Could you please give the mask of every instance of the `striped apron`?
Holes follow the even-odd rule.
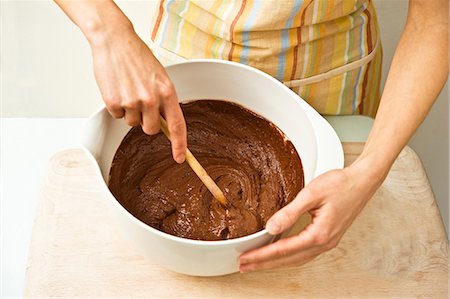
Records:
[[[208,58],[230,60],[253,66],[267,73],[281,81],[302,97],[322,115],[342,115],[361,114],[374,117],[378,107],[380,96],[379,88],[381,71],[382,53],[375,10],[371,0],[190,0],[183,1],[168,0],[161,0],[153,18],[150,47],[163,64],[195,58]]]

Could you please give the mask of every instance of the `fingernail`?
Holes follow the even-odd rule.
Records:
[[[184,162],[185,160],[185,154],[179,154],[179,155],[175,157],[175,161],[180,164]]]
[[[279,224],[274,220],[270,220],[266,225],[266,229],[270,234],[275,235],[280,233],[281,228]]]

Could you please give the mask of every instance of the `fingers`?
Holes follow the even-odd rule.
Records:
[[[301,190],[297,197],[290,203],[284,207],[272,216],[268,221],[266,225],[266,228],[269,233],[273,235],[276,235],[281,233],[289,228],[294,225],[301,215],[305,213],[313,207],[315,203],[314,196],[312,193],[311,188],[308,186]]]
[[[239,260],[241,264],[255,263],[259,263],[267,261],[285,257],[293,254],[302,250],[306,250],[311,248],[315,246],[315,241],[313,232],[310,232],[314,229],[310,224],[298,235],[288,238],[282,239],[276,242],[266,246],[242,254]]]
[[[136,126],[140,125],[142,118],[141,111],[136,109],[126,109],[125,112],[124,118],[128,125],[132,126]]]
[[[149,135],[153,135],[158,133],[160,130],[160,116],[159,106],[156,102],[148,100],[146,100],[142,109],[142,128],[145,133]]]
[[[127,124],[131,126],[137,126],[141,124],[144,132],[149,135],[157,134],[160,130],[160,112],[165,116],[170,134],[172,153],[174,160],[179,163],[183,163],[185,159],[185,155],[187,147],[187,138],[186,125],[182,111],[176,93],[175,88],[162,67],[156,67],[156,72],[139,78],[137,81],[123,80],[125,86],[107,85],[104,87],[107,91],[102,92],[103,97],[109,112],[114,118],[124,118]]]
[[[164,68],[154,56],[146,44],[135,33],[127,36],[127,42],[123,43],[120,39],[112,41],[111,47],[93,47],[93,53],[94,71],[95,77],[104,101],[110,114],[116,118],[123,118],[131,126],[137,126],[141,124],[144,132],[148,134],[155,134],[159,132],[160,126],[159,112],[165,113],[170,133],[173,137],[172,148],[172,154],[177,162],[183,162],[186,149],[186,125],[178,101],[174,87]]]
[[[289,238],[282,239],[276,242],[258,249],[253,250],[245,253],[240,257],[240,264],[253,263],[259,263],[284,257],[291,255],[300,251],[309,249],[317,245],[315,235],[317,235],[317,227],[321,227],[316,219],[316,223],[310,224],[301,232],[297,235]],[[284,231],[293,226],[300,217],[303,214],[315,207],[314,197],[309,187],[305,187],[292,202],[280,210],[271,217],[266,224],[266,228],[270,234],[276,235]]]
[[[355,177],[349,175],[345,170],[330,171],[318,177],[302,190],[294,201],[272,216],[270,220],[276,225],[267,224],[269,231],[278,233],[293,225],[300,215],[308,211],[312,217],[312,223],[305,228],[298,236],[285,239],[258,249],[242,254],[240,258],[241,271],[244,272],[290,265],[297,265],[305,263],[320,254],[336,247],[347,229],[364,206],[365,201],[360,199],[361,194],[365,192],[366,186],[362,185],[360,190],[355,190]]]
[[[131,126],[136,126],[142,123],[142,128],[145,133],[149,135],[157,134],[160,130],[160,112],[164,115],[167,121],[168,127],[171,137],[172,156],[177,163],[183,163],[185,159],[185,154],[187,146],[186,125],[182,111],[174,88],[171,82],[167,83],[160,83],[158,90],[157,97],[148,93],[142,93],[147,95],[133,101],[126,101],[127,104],[117,107],[110,105],[110,111],[115,111],[115,115],[120,116],[120,110],[124,110],[125,121]]]
[[[243,273],[260,270],[270,269],[274,268],[290,266],[297,266],[302,265],[312,260],[319,255],[323,251],[319,248],[311,248],[311,249],[304,251],[298,253],[290,256],[281,257],[277,259],[273,260],[266,261],[254,263],[242,264],[240,266],[240,272]]]
[[[341,235],[335,232],[332,228],[332,224],[328,223],[330,216],[323,213],[322,217],[319,216],[298,235],[290,238],[282,239],[272,244],[242,254],[239,261],[243,272],[289,265],[296,264],[296,265],[304,263],[321,253],[335,248],[339,242]]]
[[[243,254],[240,258],[240,271],[244,273],[252,271],[287,266],[301,265],[311,260],[321,253],[332,249],[338,245],[339,238],[333,237],[320,229],[321,225],[311,224],[297,236],[281,240],[269,245]]]
[[[106,101],[106,106],[108,111],[111,115],[113,117],[117,119],[123,118],[125,114],[125,110],[121,107],[120,103],[115,101]]]
[[[172,153],[174,160],[178,163],[183,163],[185,159],[185,154],[187,146],[187,140],[186,125],[183,114],[177,99],[175,91],[171,94],[169,96],[164,103],[163,111],[167,122],[169,131],[171,136]]]
[[[140,109],[140,104],[131,97],[127,97],[126,100],[119,97],[113,97],[109,97],[105,99],[105,103],[108,111],[114,118],[124,118],[128,125],[133,126],[139,126],[142,120],[142,117]]]

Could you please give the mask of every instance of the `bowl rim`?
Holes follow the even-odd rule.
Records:
[[[110,199],[121,214],[125,216],[143,229],[169,240],[195,246],[223,246],[239,244],[255,239],[265,235],[275,237],[279,235],[273,235],[268,232],[265,227],[263,229],[252,234],[236,238],[224,240],[217,240],[213,241],[209,240],[197,240],[180,237],[163,232],[145,223],[136,217],[123,207],[111,192],[107,185],[107,183],[104,179],[97,161],[91,152],[87,148],[81,141],[81,146],[84,152],[88,155],[88,159],[95,165],[95,174],[101,178],[103,191]],[[208,63],[229,65],[245,69],[267,78],[275,84],[289,92],[291,90],[277,79],[262,71],[253,67],[246,65],[237,62],[217,59],[211,59],[201,58],[171,63],[163,67],[168,68],[175,67],[179,65],[203,63]],[[86,127],[87,123],[101,113],[108,113],[105,105],[103,103],[102,106],[88,118],[84,127]],[[297,198],[300,192],[299,192],[293,200]],[[300,109],[304,109],[302,105]],[[84,135],[84,129],[82,135]]]

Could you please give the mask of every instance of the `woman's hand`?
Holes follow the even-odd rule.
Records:
[[[247,272],[286,266],[301,265],[313,259],[320,254],[337,246],[341,238],[384,179],[384,175],[370,174],[370,164],[362,162],[356,162],[351,166],[341,170],[333,170],[319,176],[306,186],[292,202],[276,213],[270,218],[266,226],[269,233],[274,235],[279,234],[287,230],[295,224],[302,214],[309,212],[312,217],[312,223],[297,235],[289,238],[282,239],[270,245],[244,253],[240,258],[240,272]]]
[[[103,99],[110,114],[116,118],[123,118],[131,126],[142,125],[143,131],[150,135],[158,133],[160,129],[160,113],[166,118],[171,136],[173,157],[179,163],[184,162],[186,147],[186,125],[174,87],[162,66],[147,46],[137,35],[131,27],[115,29],[111,34],[105,33],[100,37],[95,38],[91,45],[93,56],[95,78],[100,89]]]
[[[111,115],[116,118],[124,118],[127,123],[132,126],[142,125],[143,131],[148,134],[155,134],[159,132],[160,126],[160,113],[166,118],[171,136],[173,158],[180,164],[184,161],[187,144],[186,125],[173,84],[168,77],[164,69],[147,46],[136,34],[130,21],[113,1],[80,0],[76,1],[64,0],[55,0],[57,3],[85,35],[91,46],[93,57],[95,77],[106,106]]]
[[[301,265],[311,260],[323,252],[335,247],[347,229],[382,182],[394,161],[427,114],[447,79],[449,60],[449,20],[448,16],[449,0],[424,1],[420,0],[410,0],[406,25],[392,62],[375,121],[361,156],[351,166],[344,169],[331,171],[320,176],[303,189],[295,200],[272,216],[266,226],[269,233],[276,234],[289,229],[303,213],[308,212],[312,215],[312,223],[296,236],[281,240],[268,246],[245,253],[240,257],[241,271],[245,272],[290,265]]]

